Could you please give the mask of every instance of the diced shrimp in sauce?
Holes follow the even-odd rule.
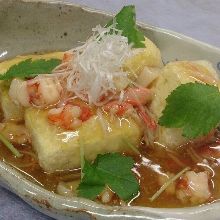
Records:
[[[92,112],[90,108],[85,104],[79,103],[73,104],[75,103],[69,103],[65,105],[65,106],[57,108],[50,109],[48,113],[48,118],[50,122],[56,125],[68,130],[72,130],[76,129],[81,126],[82,122],[83,122],[87,120],[92,116]]]
[[[13,79],[11,85],[10,84],[9,94],[12,100],[16,103],[21,105],[25,107],[28,107],[32,105],[35,106],[40,107],[44,107],[56,104],[60,99],[62,95],[62,87],[59,81],[53,78],[48,78],[44,77],[42,78],[38,77],[40,78],[36,78],[29,80],[25,81],[18,79]]]
[[[176,190],[176,197],[184,203],[191,202],[191,204],[199,204],[205,202],[209,199],[211,195],[209,187],[209,173],[205,171],[197,173],[193,171],[187,171],[181,178],[177,183]]]
[[[114,101],[114,100],[107,103],[103,108],[105,111],[110,112],[117,115],[118,116],[122,116],[128,111],[132,112],[135,108],[137,112],[140,117],[141,117],[143,121],[149,128],[154,130],[156,127],[156,123],[150,116],[146,111],[143,105],[145,105],[151,101],[153,97],[153,95],[152,91],[146,88],[140,87],[142,88],[130,88],[125,91],[122,101]]]

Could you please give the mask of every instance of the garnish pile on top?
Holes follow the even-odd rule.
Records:
[[[73,49],[74,58],[71,60],[72,70],[67,79],[67,90],[73,92],[84,101],[88,101],[90,104],[94,104],[99,106],[108,101],[114,96],[118,89],[115,81],[125,81],[127,77],[127,73],[122,70],[122,65],[127,58],[132,55],[131,47],[144,47],[144,35],[136,28],[135,14],[135,10],[134,6],[125,6],[103,29],[100,25],[93,29],[93,35],[83,46]]]
[[[21,62],[13,66],[4,74],[0,76],[0,80],[9,80],[13,78],[32,78],[37,75],[42,74],[37,77],[43,77],[50,72],[50,77],[65,79],[65,88],[67,92],[71,92],[79,98],[91,104],[100,106],[108,102],[117,93],[123,93],[123,88],[117,87],[117,82],[129,82],[125,84],[125,89],[131,81],[128,76],[128,73],[122,70],[122,65],[124,61],[134,53],[132,48],[141,48],[145,47],[144,42],[144,35],[138,29],[136,25],[135,6],[126,6],[104,27],[98,26],[93,29],[93,36],[81,46],[68,51],[69,55],[62,65],[58,59],[42,60],[34,60],[29,59]],[[220,123],[220,114],[218,110],[220,103],[220,96],[217,87],[209,85],[188,83],[185,85],[180,85],[177,89],[173,91],[167,99],[167,105],[163,112],[163,114],[159,120],[160,125],[171,128],[183,128],[183,136],[190,138],[194,138],[207,134]]]

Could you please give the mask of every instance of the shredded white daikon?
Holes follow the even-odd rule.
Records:
[[[115,95],[116,91],[116,86],[114,82],[114,78],[127,77],[127,73],[122,71],[122,65],[125,60],[131,55],[131,48],[128,43],[128,39],[122,35],[120,30],[115,29],[114,25],[106,28],[99,26],[93,29],[93,36],[83,45],[72,50],[74,54],[72,61],[71,59],[72,69],[67,78],[67,90],[74,93],[83,100],[95,105],[100,106],[107,102]],[[111,35],[107,34],[111,31]]]
[[[124,99],[124,93],[123,89],[120,93],[119,98],[119,103],[120,105],[123,101]]]

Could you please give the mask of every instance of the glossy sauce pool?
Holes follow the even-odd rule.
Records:
[[[183,203],[174,195],[170,195],[164,191],[155,201],[152,202],[149,200],[156,191],[158,191],[161,186],[159,183],[159,176],[169,173],[176,174],[185,168],[190,167],[194,171],[200,172],[204,170],[202,161],[200,166],[197,165],[201,162],[196,162],[192,160],[187,151],[187,147],[195,147],[196,150],[198,146],[192,146],[188,145],[190,146],[185,146],[172,153],[181,163],[180,164],[175,161],[172,156],[170,156],[171,153],[164,149],[157,150],[145,147],[141,147],[141,157],[136,158],[136,164],[134,169],[135,173],[138,173],[140,184],[140,194],[135,200],[131,202],[131,205],[143,206],[152,207],[175,208],[181,207],[192,206],[192,203]],[[216,168],[206,168],[210,173],[214,172],[214,176],[210,182],[209,187],[212,193],[212,195],[206,203],[212,202],[220,198],[220,191],[219,193],[220,185],[220,169],[217,165]]]
[[[191,203],[181,203],[174,195],[170,195],[164,192],[154,201],[152,203],[149,199],[160,187],[158,179],[160,175],[171,173],[176,174],[186,167],[190,167],[193,171],[204,171],[203,163],[196,161],[189,154],[188,149],[193,149],[195,153],[199,149],[203,149],[203,146],[198,146],[198,144],[191,144],[179,148],[175,151],[170,152],[162,148],[157,147],[151,148],[141,144],[140,151],[141,155],[136,155],[129,153],[124,153],[127,155],[132,156],[135,161],[135,165],[133,169],[140,183],[140,191],[137,197],[128,203],[130,205],[153,207],[162,207],[171,208],[191,206]],[[15,158],[5,146],[1,145],[0,148],[0,158],[22,172],[30,180],[50,191],[56,193],[57,186],[60,181],[71,181],[72,176],[80,178],[80,169],[76,170],[62,172],[58,172],[51,174],[44,172],[37,162],[37,160],[26,154],[21,159]],[[220,198],[220,168],[215,160],[215,165],[207,168],[213,176],[211,179],[209,187],[212,193],[212,195],[208,202],[212,202]],[[19,150],[23,150],[34,154],[31,147],[26,145],[22,146],[16,146]],[[119,199],[115,195],[109,205],[116,205],[120,204]],[[216,147],[219,144],[214,141],[212,145]],[[21,167],[26,164],[31,166],[26,167]]]

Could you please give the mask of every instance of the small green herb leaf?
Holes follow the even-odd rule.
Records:
[[[217,126],[220,121],[220,94],[218,88],[214,86],[197,83],[188,83],[179,86],[166,98],[167,104],[159,120],[159,124],[166,127],[171,128],[183,128],[183,136],[190,138],[195,138],[199,136],[207,135],[211,130]]]
[[[79,195],[79,196],[87,198],[94,200],[97,196],[98,195],[104,190],[105,184],[100,177],[98,172],[96,172],[96,168],[87,161],[85,160],[84,166],[83,169],[83,174],[84,174],[78,189]]]
[[[136,21],[135,6],[131,5],[127,6],[124,6],[120,12],[106,25],[107,27],[113,24],[113,21],[116,22],[116,28],[122,31],[122,35],[128,38],[128,43],[133,45],[134,48],[143,48],[145,47],[144,40],[145,40],[144,35],[143,33],[139,31],[136,25]]]
[[[126,201],[131,199],[138,193],[139,187],[138,181],[134,175],[131,170],[134,164],[133,159],[129,157],[123,156],[117,153],[109,153],[102,155],[98,155],[96,159],[92,165],[87,161],[85,162],[83,172],[84,176],[78,188],[78,195],[84,197],[91,199],[95,199],[104,189],[107,184],[121,199]]]
[[[47,60],[41,59],[32,61],[32,59],[26,59],[28,60],[21,61],[21,62],[10,67],[7,72],[2,75],[0,75],[0,80],[7,80],[15,78],[15,77],[20,78],[33,77],[40,74],[50,73],[53,69],[61,63],[61,60],[57,59],[53,59]]]

